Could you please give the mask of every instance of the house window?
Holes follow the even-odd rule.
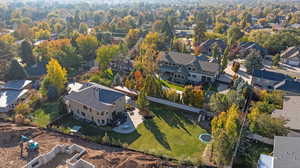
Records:
[[[98,115],[101,113],[97,112],[97,116]]]
[[[86,116],[86,114],[82,112],[81,113],[82,116]]]
[[[104,120],[100,120],[102,121],[102,125],[103,124],[106,122]]]
[[[87,110],[88,109],[87,106],[83,105],[83,109]]]
[[[102,117],[104,114],[104,112],[101,112]]]
[[[191,71],[191,67],[188,67],[188,70]]]
[[[192,75],[193,78],[196,78],[196,75]]]
[[[195,67],[194,69],[193,67],[192,71],[196,71]]]
[[[108,115],[108,112],[106,112],[106,115]]]
[[[92,117],[93,122],[94,121],[94,117]]]
[[[188,73],[188,77],[191,77],[190,73],[189,75]]]

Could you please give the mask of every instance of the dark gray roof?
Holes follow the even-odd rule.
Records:
[[[274,168],[299,168],[300,166],[300,137],[289,137],[275,136],[274,141],[274,150],[273,154],[274,160],[273,166],[274,164]]]
[[[291,79],[288,76],[277,72],[269,71],[262,69],[264,70],[254,70],[253,76],[256,77],[265,79],[275,81],[282,81],[286,79]]]
[[[114,103],[118,98],[126,96],[124,94],[120,92],[105,86],[93,83],[88,83],[84,84],[84,88],[76,92],[71,92],[69,95],[65,96],[66,101],[67,99],[72,100],[84,105],[86,105],[95,109],[103,111],[104,110],[109,110]]]
[[[199,66],[201,70],[208,72],[214,73],[219,71],[219,66],[217,63],[207,62],[209,61],[204,61],[200,58],[189,54],[174,52],[160,52],[158,57],[159,61],[163,61],[180,65],[186,65],[197,64],[197,66]]]
[[[17,90],[21,90],[26,87],[33,82],[29,80],[11,80],[13,81],[9,81],[5,83],[5,85],[1,88],[4,89],[8,89]]]
[[[206,48],[211,48],[213,44],[217,44],[218,46],[219,47],[224,50],[225,50],[226,46],[226,44],[223,40],[219,39],[212,39],[208,40],[204,42],[200,45],[201,48],[205,47]]]
[[[268,50],[267,49],[262,47],[258,44],[254,42],[241,42],[240,45],[241,48],[247,50],[254,49],[258,51],[262,54],[264,55],[268,54]]]
[[[300,82],[290,80],[286,80],[281,84],[283,85],[280,85],[274,89],[281,90],[291,92],[300,94]]]
[[[281,57],[286,58],[297,56],[300,57],[300,47],[296,46],[291,47],[287,48],[283,53],[282,51]]]
[[[100,89],[99,92],[99,101],[110,104],[113,104],[118,98],[119,100],[119,98],[124,96],[124,94],[119,92],[105,89]]]

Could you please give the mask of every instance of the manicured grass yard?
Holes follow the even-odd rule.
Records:
[[[206,145],[198,140],[199,134],[207,132],[197,125],[195,125],[185,118],[179,110],[156,104],[151,104],[151,110],[155,116],[153,120],[146,120],[143,124],[139,125],[137,130],[130,134],[124,135],[113,132],[106,128],[107,131],[74,119],[70,119],[64,120],[61,126],[70,128],[75,125],[79,125],[82,126],[81,133],[96,142],[100,142],[106,131],[111,143],[125,146],[125,147],[152,154],[174,158],[183,161],[189,161],[196,164],[200,162],[201,155]]]
[[[200,126],[195,125],[185,118],[178,110],[171,108],[164,107],[156,104],[152,106],[151,111],[157,116],[152,120],[148,120],[138,127],[137,131],[141,136],[128,146],[131,148],[155,154],[160,155],[171,157],[180,160],[186,160],[191,161],[195,163],[199,162],[203,151],[206,145],[198,140],[198,136],[206,131],[199,127]]]
[[[164,85],[166,87],[175,89],[179,91],[183,91],[184,90],[184,86],[182,85],[171,83],[169,81],[163,80],[159,80],[163,83],[161,84]]]
[[[48,102],[46,103],[45,103],[38,109],[33,112],[33,117],[32,119],[35,124],[40,127],[45,127],[54,119],[58,116],[59,116],[59,102]]]
[[[184,91],[184,85],[175,84],[165,80],[161,80],[163,86],[164,85],[166,87],[175,89],[179,91]],[[213,83],[215,84],[204,84],[203,87],[204,90],[209,91],[207,90],[217,92],[217,87],[218,87],[217,83]]]

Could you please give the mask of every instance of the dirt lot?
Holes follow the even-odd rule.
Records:
[[[179,167],[174,164],[149,155],[142,154],[142,153],[125,150],[118,148],[111,147],[88,142],[73,137],[60,134],[52,132],[46,132],[34,127],[17,126],[13,124],[4,123],[0,123],[0,168],[21,168],[28,162],[32,159],[37,156],[48,152],[55,146],[59,144],[77,144],[87,149],[87,153],[81,158],[93,164],[98,168],[109,168],[113,167],[118,168],[124,168],[147,167]],[[39,142],[40,148],[38,153],[32,154],[29,157],[27,152],[23,152],[23,158],[20,157],[20,153],[19,140],[21,135],[26,135],[32,137],[34,137],[33,140]]]

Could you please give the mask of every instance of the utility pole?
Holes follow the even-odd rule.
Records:
[[[243,111],[244,116],[242,124],[240,131],[238,140],[235,147],[234,152],[231,159],[230,166],[229,164],[228,168],[232,168],[234,161],[235,158],[237,154],[239,147],[243,131],[246,123],[247,117],[247,115],[249,111],[249,106],[253,96],[253,92],[251,89],[250,95],[249,95],[247,100],[246,101],[244,106]],[[251,65],[253,66],[252,70],[250,86],[254,89],[253,82],[254,66],[255,65]]]

